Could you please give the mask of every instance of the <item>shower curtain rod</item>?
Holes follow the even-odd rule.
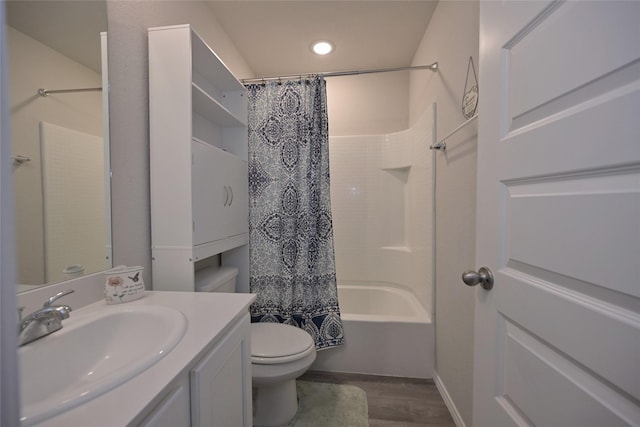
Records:
[[[57,93],[82,92],[97,91],[102,91],[102,87],[95,87],[91,88],[82,88],[68,89],[64,89],[50,90],[42,88],[38,89],[37,93],[42,97],[46,97],[50,94]]]
[[[254,82],[258,82],[270,80],[278,80],[297,79],[305,76],[316,75],[327,77],[346,76],[364,74],[378,73],[398,71],[426,69],[436,72],[438,69],[438,62],[435,62],[429,65],[413,66],[391,68],[379,69],[355,70],[327,72],[323,72],[315,74],[307,73],[309,74],[299,74],[283,76],[273,76],[254,78],[241,79],[241,83]]]

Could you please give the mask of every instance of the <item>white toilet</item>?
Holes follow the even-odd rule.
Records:
[[[286,425],[296,414],[298,404],[295,380],[309,368],[316,358],[316,352],[313,339],[307,332],[293,326],[276,323],[251,323],[252,378],[253,394],[253,423],[255,427],[272,427]],[[235,292],[236,279],[238,271],[235,267],[212,267],[199,271],[196,277],[196,292]]]

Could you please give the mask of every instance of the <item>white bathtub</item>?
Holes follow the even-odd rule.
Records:
[[[383,282],[356,282],[350,281],[338,283],[338,294],[345,334],[345,346],[319,351],[311,370],[420,378],[431,378],[433,374],[434,346],[434,333],[430,315],[421,305],[412,293],[395,284]]]

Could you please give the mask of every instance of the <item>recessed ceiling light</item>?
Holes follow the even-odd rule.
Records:
[[[317,41],[312,44],[312,49],[316,54],[321,55],[325,55],[329,53],[333,50],[333,45],[331,42],[324,40],[320,40],[322,41]]]

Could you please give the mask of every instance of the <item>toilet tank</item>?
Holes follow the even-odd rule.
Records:
[[[195,275],[195,288],[196,292],[216,292],[235,293],[236,281],[238,271],[237,267],[218,266],[213,266],[200,270],[198,270]]]

